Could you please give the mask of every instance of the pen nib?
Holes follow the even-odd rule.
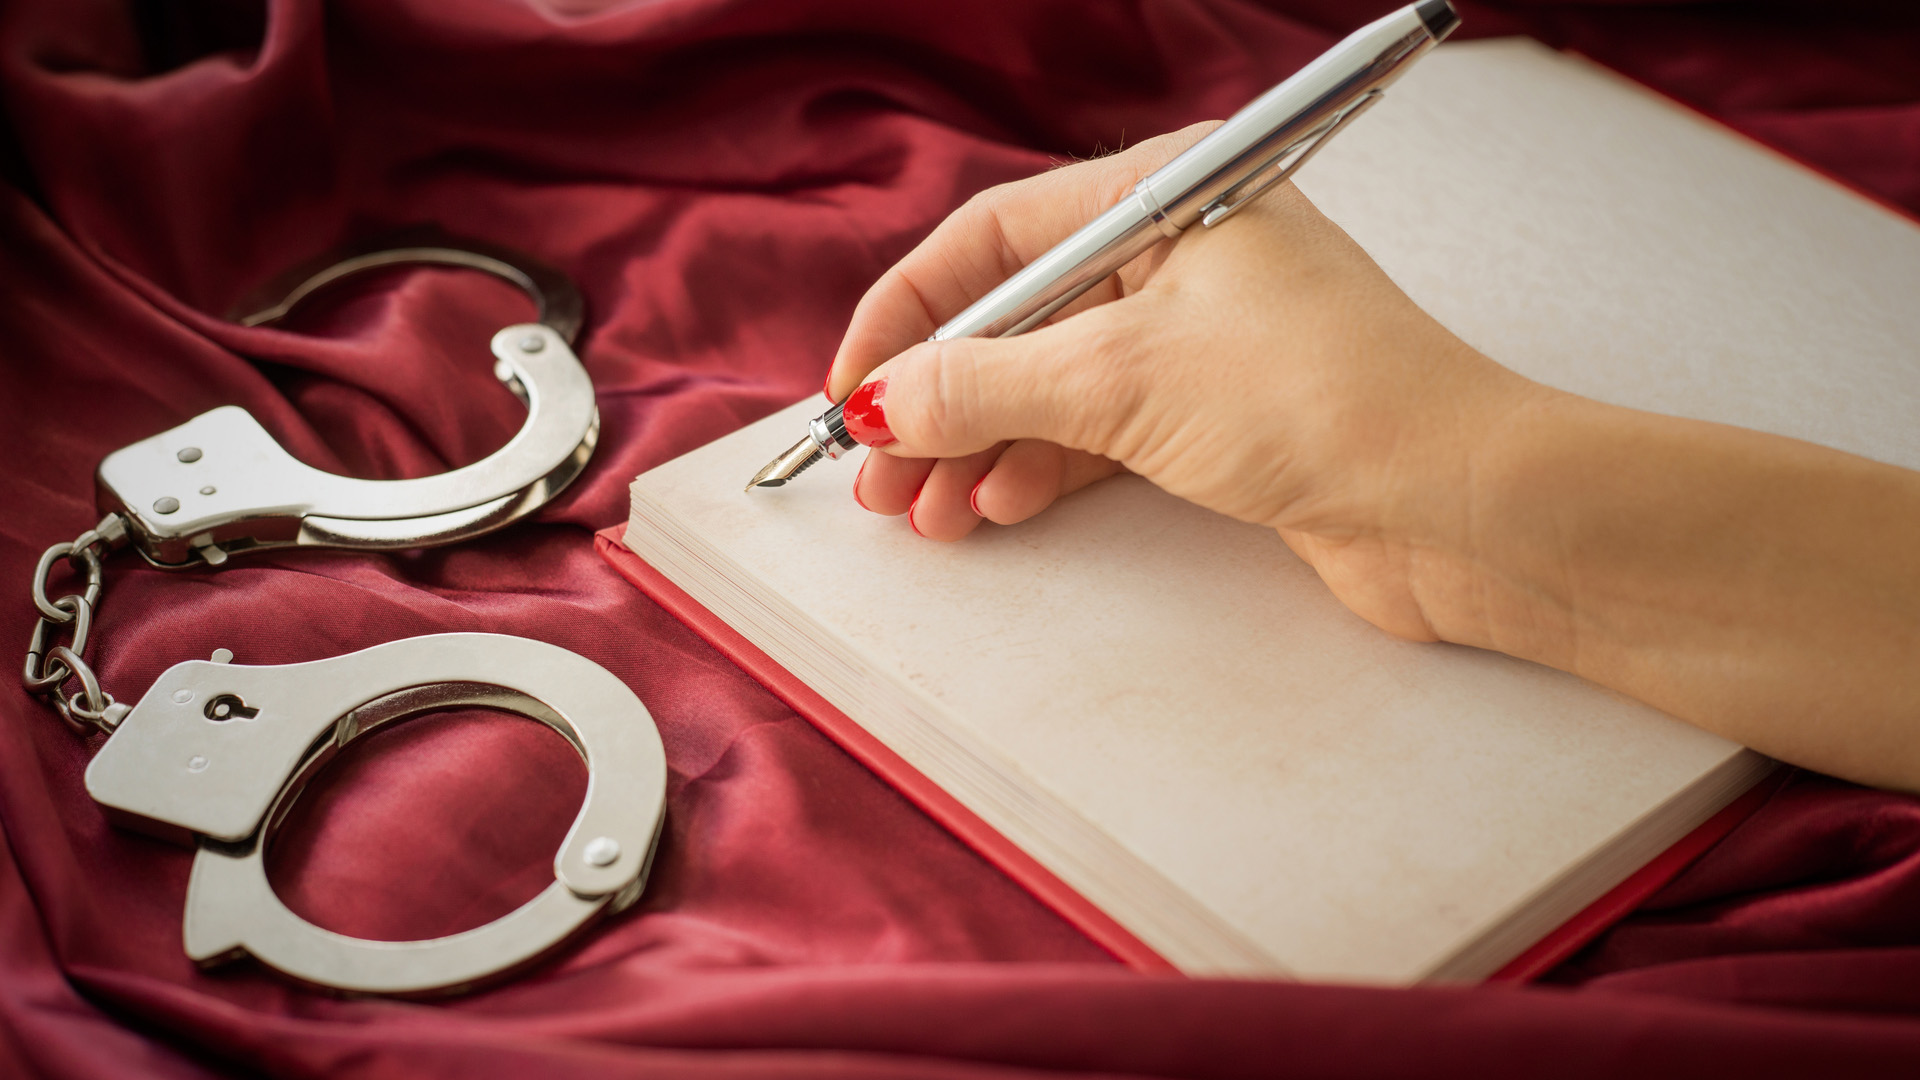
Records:
[[[766,465],[746,485],[745,491],[750,492],[757,487],[774,487],[781,486],[825,456],[810,437],[804,439]]]

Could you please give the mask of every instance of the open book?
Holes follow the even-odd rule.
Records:
[[[821,464],[786,488],[743,495],[741,485],[821,407],[809,400],[637,478],[623,544],[602,540],[609,557],[876,768],[1124,957],[1188,971],[1396,983],[1487,978],[1587,911],[1586,933],[1649,862],[1670,871],[1713,836],[1696,832],[1772,768],[1765,758],[1574,677],[1486,651],[1394,640],[1348,612],[1272,532],[1194,508],[1131,476],[1100,483],[1017,527],[986,526],[960,544],[929,543],[850,500],[853,463]],[[1443,46],[1301,174],[1300,186],[1428,310],[1474,345],[1533,378],[1606,400],[1781,432],[1911,467],[1920,466],[1920,227],[1591,65],[1518,41]]]

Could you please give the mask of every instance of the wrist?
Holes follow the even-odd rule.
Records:
[[[1611,408],[1513,375],[1456,418],[1459,445],[1455,453],[1432,453],[1421,496],[1406,503],[1416,511],[1405,527],[1408,592],[1432,635],[1448,642],[1494,650],[1570,671],[1578,653],[1574,584],[1568,559],[1578,540],[1567,532],[1586,516],[1580,505],[1592,490],[1581,473],[1606,460],[1606,453],[1581,445],[1587,433],[1605,426],[1591,414]]]
[[[1528,509],[1542,504],[1521,494],[1528,485],[1552,485],[1528,476],[1568,410],[1583,400],[1532,382],[1450,338],[1436,346],[1414,370],[1356,397],[1367,407],[1333,417],[1309,444],[1326,448],[1322,467],[1339,482],[1291,504],[1277,525],[1284,540],[1315,569],[1344,604],[1382,629],[1411,640],[1442,640],[1542,659],[1556,654],[1566,626],[1558,600],[1524,580],[1533,568],[1515,564],[1535,542],[1517,533],[1537,526]]]

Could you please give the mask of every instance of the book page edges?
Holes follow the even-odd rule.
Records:
[[[1470,938],[1423,977],[1439,981],[1523,982],[1533,979],[1589,942],[1665,885],[1754,811],[1775,785],[1758,783],[1776,767],[1770,760],[1749,751],[1735,755],[1697,784],[1679,792],[1609,844],[1515,906],[1513,916]],[[1212,974],[1180,964],[1151,945],[823,697],[626,545],[624,524],[596,533],[596,549],[620,574],[696,632],[896,790],[1123,963],[1142,972]],[[1287,977],[1276,962],[1271,970],[1240,973]]]
[[[627,580],[694,631],[877,776],[1121,962],[1140,972],[1176,973],[1180,970],[929,779],[625,546],[625,524],[596,532],[594,545],[603,558]]]
[[[1531,981],[1566,960],[1640,906],[1759,809],[1791,774],[1791,769],[1775,768],[1763,779],[1581,911],[1496,971],[1487,981],[1513,983]]]
[[[1776,769],[1777,762],[1745,748],[1648,811],[1613,838],[1498,917],[1438,965],[1421,976],[1421,982],[1476,982],[1502,971],[1561,928],[1576,936],[1583,913],[1607,900],[1622,885],[1669,879],[1692,859],[1681,860],[1661,879],[1656,864],[1664,853],[1678,849]],[[1632,908],[1629,904],[1591,930],[1589,938]],[[1650,869],[1656,872],[1638,880],[1635,876]],[[1653,893],[1649,887],[1635,901]],[[1696,855],[1712,844],[1700,844]]]
[[[714,565],[719,557],[671,525],[678,523],[664,508],[651,504],[637,481],[624,546],[839,712],[1064,883],[1186,974],[1292,977],[1282,964],[1115,840],[1055,798],[1002,755],[978,744],[924,695],[883,675],[859,672],[816,649],[820,655],[782,654],[774,641],[783,629],[802,642],[823,641],[826,633],[792,605],[777,598],[755,596],[739,585],[739,568]],[[863,705],[858,699],[862,687],[872,687],[881,700]]]

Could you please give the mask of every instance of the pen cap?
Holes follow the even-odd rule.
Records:
[[[1416,12],[1435,41],[1441,41],[1458,26],[1461,20],[1449,0],[1424,0],[1416,5]]]
[[[1399,9],[1363,27],[1230,117],[1222,126],[1138,184],[1135,190],[1177,230],[1190,226],[1234,191],[1284,160],[1323,133],[1348,110],[1391,83],[1417,58],[1460,22],[1447,0],[1429,0]]]

